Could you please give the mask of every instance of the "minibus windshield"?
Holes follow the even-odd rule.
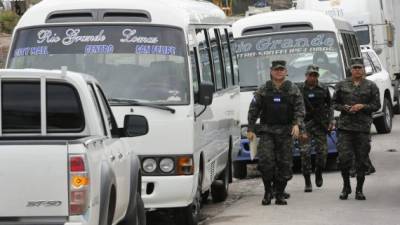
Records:
[[[100,25],[45,26],[18,30],[11,50],[8,68],[15,68],[59,69],[65,65],[69,71],[86,73],[94,76],[102,85],[109,99],[132,99],[142,102],[164,105],[178,105],[189,104],[189,82],[187,70],[187,52],[183,30],[171,27],[143,25]]]
[[[332,32],[297,32],[295,33],[290,33],[245,37],[237,39],[235,49],[237,53],[239,66],[240,84],[241,88],[254,88],[263,84],[270,79],[270,70],[271,62],[275,60],[285,60],[287,63],[288,79],[294,82],[304,82],[307,65],[314,64],[319,65],[320,71],[319,81],[327,83],[333,83],[337,82],[343,78],[343,69],[335,34]]]

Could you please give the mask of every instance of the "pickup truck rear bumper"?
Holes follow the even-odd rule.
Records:
[[[195,176],[142,176],[142,198],[147,209],[167,208],[182,207],[186,206],[192,203],[195,191],[194,183],[195,179],[196,181]]]

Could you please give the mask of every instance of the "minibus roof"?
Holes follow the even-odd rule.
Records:
[[[277,11],[264,13],[255,15],[241,19],[233,23],[233,32],[235,37],[241,37],[244,30],[253,27],[266,26],[276,24],[291,24],[306,23],[311,24],[313,30],[329,31],[333,31],[344,30],[353,31],[352,27],[349,23],[342,19],[338,18],[333,18],[323,13],[314,11],[304,10],[284,10],[282,11]]]
[[[146,23],[182,27],[185,31],[190,24],[219,24],[226,23],[226,16],[220,8],[210,2],[190,0],[44,0],[29,9],[24,15],[18,23],[17,28],[35,26],[45,25],[49,15],[55,12],[70,11],[101,9],[108,10],[117,10],[121,12],[134,10],[147,12],[152,20]],[[77,24],[77,22],[72,22],[70,23]],[[64,24],[69,22],[61,22]],[[139,22],[143,23],[147,22]]]

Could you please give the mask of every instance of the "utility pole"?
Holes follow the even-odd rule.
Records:
[[[13,11],[20,16],[22,16],[25,12],[30,6],[31,4],[31,0],[21,0],[19,1],[11,1],[11,7],[12,11]]]

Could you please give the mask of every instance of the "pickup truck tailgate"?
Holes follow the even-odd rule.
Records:
[[[66,142],[46,144],[39,143],[31,144],[26,143],[22,144],[6,144],[0,141],[0,217],[25,217],[48,216],[68,216],[68,197],[69,193],[68,188],[68,152]]]

